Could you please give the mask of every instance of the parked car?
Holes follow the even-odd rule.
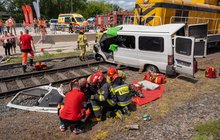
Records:
[[[92,18],[88,18],[87,20],[89,24],[89,29],[93,29],[93,25],[95,21],[95,17],[90,17]]]
[[[58,20],[56,19],[51,19],[49,22],[49,26],[51,31],[52,31],[56,28],[57,29]]]

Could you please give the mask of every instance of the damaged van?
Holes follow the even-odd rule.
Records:
[[[103,59],[104,61],[116,63],[138,68],[142,71],[150,71],[166,73],[168,75],[174,75],[177,73],[185,74],[194,77],[194,73],[196,72],[197,63],[194,57],[194,48],[196,37],[191,37],[185,36],[185,24],[180,23],[178,24],[170,24],[158,26],[152,26],[130,25],[123,25],[115,27],[116,31],[115,34],[108,34],[108,30],[104,33],[98,44],[94,45],[95,58],[98,60]]]

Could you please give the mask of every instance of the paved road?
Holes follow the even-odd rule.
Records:
[[[61,51],[64,52],[80,51],[77,49],[77,45],[76,41],[78,34],[72,33],[74,34],[71,34],[67,32],[61,32],[59,31],[55,34],[54,34],[48,29],[47,28],[48,33],[46,36],[46,41],[43,45],[42,43],[37,44],[40,38],[39,34],[35,34],[34,32],[30,32],[30,33],[33,37],[35,43],[36,51],[36,55],[40,54],[41,47],[42,48],[44,48],[44,50],[50,53],[57,53]],[[86,33],[87,39],[88,37],[89,45],[89,46],[91,46],[86,49],[91,50],[93,45],[94,45],[95,36],[95,32],[93,31],[91,31]],[[0,55],[4,55],[4,47],[3,49],[1,42],[0,44]],[[21,53],[19,48],[17,45],[16,50],[17,53],[13,55],[20,55]],[[17,34],[24,29],[22,28],[17,28],[16,30]]]

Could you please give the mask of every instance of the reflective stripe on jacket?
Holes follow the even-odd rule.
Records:
[[[112,88],[111,91],[117,98],[117,104],[120,106],[126,106],[128,105],[133,101],[131,100],[133,95],[130,90],[130,86],[127,84],[122,84],[124,85],[117,86]]]
[[[87,44],[87,37],[84,35],[80,34],[78,37],[77,42],[78,42],[80,46],[86,46]]]

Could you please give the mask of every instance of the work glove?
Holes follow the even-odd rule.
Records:
[[[95,96],[94,98],[94,95],[91,95],[90,98],[92,100],[94,100]]]
[[[139,92],[137,92],[136,95],[141,98],[144,98],[145,97],[143,93]]]

